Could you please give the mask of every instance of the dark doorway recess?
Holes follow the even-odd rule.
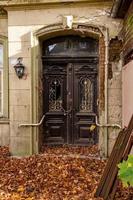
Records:
[[[95,116],[97,115],[97,111],[98,83],[98,41],[92,38],[82,38],[79,36],[67,36],[63,37],[57,37],[43,42],[43,54],[42,58],[43,62],[43,77],[44,93],[43,97],[44,107],[44,112],[46,116],[44,126],[44,144],[65,144],[86,145],[93,144],[97,143],[98,138],[96,128],[92,133],[89,129],[90,126],[95,123]]]

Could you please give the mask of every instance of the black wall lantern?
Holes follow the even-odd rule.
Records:
[[[23,77],[24,75],[24,73],[25,67],[22,63],[23,58],[21,57],[20,56],[17,60],[17,64],[14,66],[15,70],[16,73],[19,79]]]

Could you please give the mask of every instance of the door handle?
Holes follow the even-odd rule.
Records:
[[[71,113],[72,112],[72,108],[68,109],[70,110],[65,110],[63,107],[62,109],[64,112],[64,116],[65,116]]]
[[[98,98],[96,103],[97,105],[98,107],[99,105],[99,98]]]

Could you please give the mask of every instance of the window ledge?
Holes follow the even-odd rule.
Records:
[[[10,120],[7,118],[1,117],[0,115],[0,124],[9,124]]]

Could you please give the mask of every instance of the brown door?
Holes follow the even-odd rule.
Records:
[[[94,58],[87,62],[66,62],[62,64],[61,62],[57,62],[47,63],[44,68],[44,112],[46,116],[45,120],[44,129],[44,142],[48,144],[73,144],[84,145],[93,144],[97,142],[97,133],[96,128],[92,133],[89,129],[90,126],[95,123],[95,117],[97,113],[97,108],[96,104],[97,100],[97,62]]]
[[[74,76],[73,87],[73,137],[73,143],[82,145],[87,144],[93,144],[97,142],[97,132],[95,128],[91,133],[90,129],[89,129],[92,124],[95,124],[95,117],[97,113],[97,67],[96,63],[91,61],[89,65],[89,63],[82,63],[74,64],[74,68],[73,69],[74,73],[73,78]]]

